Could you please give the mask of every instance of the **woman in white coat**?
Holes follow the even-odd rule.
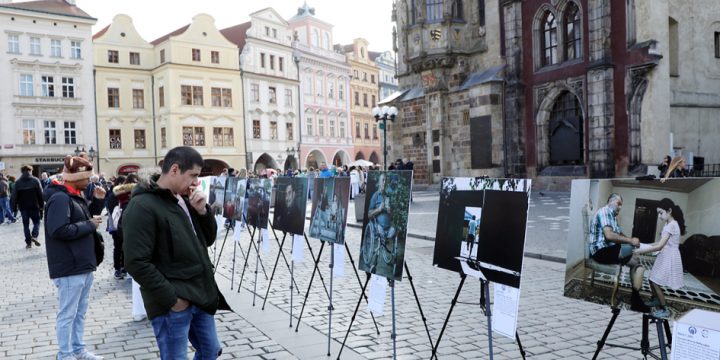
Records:
[[[354,167],[354,166],[350,168],[350,179],[351,191],[350,198],[353,199],[356,197],[360,190],[360,175],[358,170]]]

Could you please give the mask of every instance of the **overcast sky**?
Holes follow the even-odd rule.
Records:
[[[216,26],[220,29],[249,21],[249,14],[271,6],[286,20],[294,16],[303,4],[303,0],[262,0],[258,1],[240,0],[175,0],[171,1],[149,0],[76,0],[77,6],[99,20],[93,28],[93,34],[111,23],[114,16],[121,13],[129,15],[141,36],[147,41],[151,41],[190,23],[194,15],[205,12],[215,18]],[[315,17],[333,25],[333,43],[350,44],[354,38],[363,37],[370,42],[370,50],[380,52],[392,49],[392,30],[391,13],[393,0],[365,0],[358,2],[342,0],[308,0],[308,5],[315,8]]]

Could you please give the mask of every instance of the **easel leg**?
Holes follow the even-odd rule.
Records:
[[[490,299],[489,301],[490,296],[489,291],[489,281],[483,281],[483,289],[485,296],[485,306],[487,317],[488,334],[489,352],[489,360],[493,360],[493,344],[492,323],[492,313],[490,305]]]
[[[263,302],[263,305],[261,309],[264,310],[272,283],[274,278],[274,275],[276,271],[282,249],[283,248],[287,233],[284,233],[282,241],[280,244],[280,249],[276,258],[276,259],[267,287],[265,298]]]
[[[413,281],[413,279],[408,266],[407,262],[404,262],[405,269],[409,283],[410,283],[413,294],[424,325],[428,338],[431,348],[433,348],[433,342],[427,324],[427,320],[422,309]]]
[[[360,295],[356,304],[356,306],[352,316],[346,333],[340,349],[339,350],[337,360],[340,360],[340,356],[345,345],[351,329],[357,314],[358,310],[363,298],[363,295]],[[371,277],[370,273],[366,273],[366,280],[362,287],[361,294],[364,294]]]
[[[329,294],[328,317],[329,321],[328,328],[328,341],[327,356],[330,356],[331,352],[331,342],[332,322],[332,318],[333,304],[332,300],[333,290],[333,278],[334,256],[335,248],[334,244],[331,244],[331,258],[329,267],[330,271],[330,285]]]
[[[265,279],[267,280],[269,279],[266,272],[264,265],[261,260],[260,262],[260,265],[261,269],[264,274]],[[251,244],[253,248],[256,252],[258,255],[258,259],[259,257],[259,247],[255,242],[251,242]],[[258,237],[262,236],[259,234],[258,234]],[[260,240],[258,239],[258,243]],[[248,255],[249,257],[249,253],[248,251]]]
[[[233,290],[234,280],[234,273],[236,260],[236,256],[237,242],[233,241],[233,256],[232,260],[231,279],[231,286],[230,290],[232,291]]]
[[[269,219],[268,222],[275,238],[279,246],[279,256],[282,256],[283,259],[287,269],[290,271],[290,265],[287,259],[283,250],[283,247],[276,233],[272,223]],[[283,232],[283,241],[287,233]],[[297,288],[297,284],[294,284],[296,288]],[[297,289],[298,293],[299,293],[299,288]],[[292,239],[292,235],[291,233],[291,237]]]
[[[662,360],[666,360],[668,359],[667,355],[667,351],[665,341],[665,336],[663,332],[663,324],[667,323],[667,320],[663,319],[657,319],[656,322],[657,331],[659,344],[659,348]]]
[[[289,311],[290,317],[290,322],[289,327],[292,328],[292,322],[293,316],[292,318],[293,308],[293,297],[294,271],[294,261],[291,257],[291,267],[290,271],[291,275],[290,290],[290,307]],[[292,255],[292,251],[291,249],[291,253]]]
[[[650,349],[648,332],[649,328],[649,317],[647,314],[643,314],[642,323],[642,327],[641,348],[641,352],[646,358],[648,353],[650,353]]]
[[[461,281],[457,289],[454,297],[451,303],[451,306],[446,317],[441,330],[439,336],[434,345],[431,356],[431,359],[437,359],[437,351],[439,347],[439,344],[443,336],[445,330],[449,321],[451,315],[465,281],[467,275],[463,273],[461,276]]]
[[[391,298],[392,320],[392,330],[391,337],[393,344],[393,359],[397,359],[396,337],[397,339],[396,326],[395,291],[395,281],[390,279],[389,283],[391,288]]]
[[[347,244],[347,242],[346,241],[344,245],[347,254],[351,263],[359,285],[360,285],[361,288],[363,285],[361,280],[359,276],[358,270],[351,253],[349,248]],[[370,311],[371,318],[376,329],[377,336],[378,335],[380,335],[379,326],[378,327],[375,317],[374,319],[374,314]],[[364,291],[362,295],[366,303],[368,303],[368,298]]]
[[[597,348],[595,353],[592,359],[595,360],[604,346],[608,336],[620,312],[620,308],[612,308],[612,316],[610,321],[601,339],[597,343]]]
[[[313,272],[310,279],[301,310],[297,323],[295,330],[295,332],[298,332],[299,327],[306,303],[309,296],[310,291],[315,275],[318,270],[318,264],[326,242],[322,242],[318,255],[317,259],[315,261]],[[328,296],[329,299],[329,293]]]
[[[669,321],[666,319],[664,319],[663,322],[666,337],[668,346],[671,346],[672,342],[672,335],[671,330],[669,325]]]
[[[527,359],[526,358],[526,353],[523,348],[518,332],[516,330],[516,341],[518,345],[519,349],[521,355],[523,360]]]
[[[250,242],[248,246],[248,250],[247,255],[245,258],[245,262],[243,266],[243,270],[241,274],[240,281],[237,292],[239,293],[242,287],[242,283],[244,279],[244,274],[248,266],[250,251],[254,242],[254,240],[255,228],[253,228],[250,234]]]
[[[229,233],[229,229],[227,229],[221,247],[219,255],[218,253],[214,264],[214,270],[213,274],[215,274],[217,272],[218,266],[221,256],[223,250]],[[217,245],[217,242],[215,242],[215,245]]]
[[[318,257],[316,258],[311,245],[307,236],[307,234],[303,234],[304,237],[309,250],[310,251],[313,262],[319,262],[320,254],[321,253],[318,253]],[[329,298],[329,293],[323,277],[320,271],[318,274],[322,284],[327,297]],[[322,245],[320,246],[323,246],[325,242],[321,241]]]
[[[255,302],[257,291],[257,286],[258,270],[258,266],[260,262],[259,243],[260,240],[258,240],[258,244],[256,250],[256,260],[255,277],[253,293],[253,301],[252,306],[254,307],[255,306]],[[259,235],[259,239],[263,238]]]

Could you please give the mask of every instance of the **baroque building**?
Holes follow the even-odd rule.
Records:
[[[379,69],[379,78],[378,82],[379,88],[379,102],[389,97],[398,90],[398,82],[396,76],[396,70],[395,57],[391,51],[385,51],[381,53],[377,52],[370,52],[370,59],[375,62],[375,63]]]
[[[65,155],[73,154],[76,149],[95,150],[99,147],[96,142],[95,105],[93,97],[93,74],[91,28],[97,21],[69,0],[42,0],[25,2],[0,1],[0,78],[6,83],[0,94],[0,162],[8,175],[19,175],[21,165],[33,165],[35,176],[44,171],[51,174],[61,171]]]
[[[352,45],[336,46],[336,50],[345,54],[351,67],[350,93],[351,124],[354,145],[353,158],[357,160],[361,159],[368,160],[374,163],[378,163],[382,152],[376,121],[372,115],[372,110],[379,100],[379,69],[370,58],[367,40],[360,38],[354,40]]]
[[[299,166],[296,154],[299,149],[299,113],[298,94],[299,84],[298,73],[291,46],[292,35],[285,20],[273,8],[266,8],[250,15],[251,21],[221,30],[222,34],[239,48],[240,56],[240,73],[242,78],[246,144],[248,153],[246,167],[259,172],[266,168],[297,169]]]
[[[300,71],[300,105],[302,111],[300,115],[300,152],[298,156],[303,168],[317,167],[324,163],[339,166],[350,162],[353,149],[352,132],[349,128],[351,119],[350,114],[349,95],[351,68],[346,59],[346,55],[333,51],[332,32],[332,25],[315,17],[315,10],[304,4],[288,22],[293,35],[294,58]]]

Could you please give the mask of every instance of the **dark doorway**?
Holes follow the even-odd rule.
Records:
[[[641,243],[653,243],[655,240],[658,218],[657,209],[659,201],[655,200],[641,199],[636,199],[635,204],[632,237],[636,237],[640,239]]]
[[[583,119],[580,105],[575,95],[569,92],[564,92],[558,99],[554,106],[551,116],[549,125],[550,153],[550,165],[578,165],[583,164],[584,160],[583,141]]]

